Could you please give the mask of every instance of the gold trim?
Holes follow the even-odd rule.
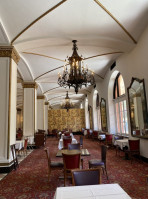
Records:
[[[93,0],[107,13],[107,14],[111,16],[114,21],[116,21],[116,22],[122,29],[132,40],[136,45],[137,43],[137,42],[133,37],[125,28],[112,14],[97,0]]]
[[[7,163],[0,163],[0,167],[5,166],[11,166],[13,162],[12,160],[11,162]]]
[[[51,59],[54,59],[60,61],[65,62],[65,60],[63,60],[49,56],[41,54],[29,52],[23,52],[21,53],[34,55],[44,57]]]
[[[23,82],[23,86],[22,84],[23,88],[33,88],[37,89],[38,85],[34,82]]]
[[[45,73],[35,78],[34,81],[35,81],[39,78],[53,71],[61,68],[65,66],[61,66],[59,67],[58,67],[49,71],[48,71]]]
[[[8,136],[7,145],[8,143],[7,148],[7,159],[9,159],[9,158],[10,153],[9,155],[10,147],[9,149],[10,142],[10,120],[11,116],[10,118],[11,106],[11,87],[12,73],[12,59],[10,59],[9,68],[9,98],[8,113]]]
[[[93,56],[82,59],[85,60],[93,58],[100,56],[103,56],[113,54],[124,53],[122,52],[118,51],[120,52],[113,52],[105,53]]]
[[[68,0],[63,0],[57,4],[44,13],[36,19],[31,23],[17,35],[11,42],[12,45],[16,39],[20,36],[33,25],[37,22],[42,18],[55,9],[66,1]]]
[[[19,77],[17,77],[17,83],[23,83],[23,80]]]
[[[14,46],[0,46],[0,57],[8,57],[12,58],[15,62],[17,65],[20,59],[20,57],[16,50],[15,50]]]
[[[58,88],[62,88],[60,86],[50,89],[43,93],[44,94],[45,94],[50,91]]]
[[[37,99],[45,99],[45,96],[43,95],[41,96],[37,96]]]
[[[49,102],[45,102],[45,105],[49,105]]]
[[[100,56],[102,56],[110,54],[122,53],[124,52],[119,52],[121,51],[117,52],[114,52],[106,53],[98,55],[93,56],[86,58],[82,59],[85,60],[93,58]],[[41,75],[35,78],[34,81],[35,81],[39,78],[53,71],[61,68],[65,66],[60,66],[61,67],[58,67],[49,71],[48,71],[45,73],[44,73]],[[103,77],[95,73],[94,74],[98,76],[102,79],[105,79]],[[66,66],[70,64],[66,64],[65,67]],[[38,82],[41,83],[42,83],[42,82]],[[89,71],[91,71],[90,69]],[[44,83],[45,82],[43,82],[43,83]]]

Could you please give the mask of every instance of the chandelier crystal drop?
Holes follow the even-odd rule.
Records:
[[[67,111],[72,108],[74,108],[74,106],[70,101],[70,99],[68,95],[68,91],[67,91],[65,99],[65,101],[61,106],[62,109],[66,109]]]
[[[82,88],[83,84],[85,87],[87,86],[96,84],[95,83],[95,81],[94,76],[92,71],[92,73],[87,69],[89,68],[85,68],[84,65],[82,56],[80,57],[77,52],[78,49],[76,44],[77,40],[73,40],[73,53],[71,57],[68,57],[67,63],[64,67],[63,73],[62,76],[59,72],[58,83],[61,87],[67,88],[65,87],[74,87],[76,93],[78,93],[78,90]],[[68,71],[67,65],[70,65],[70,69]]]

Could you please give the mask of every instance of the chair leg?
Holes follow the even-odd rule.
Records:
[[[104,166],[104,167],[106,174],[107,179],[108,181],[108,176],[106,166]]]
[[[64,170],[64,186],[66,186],[66,172]]]

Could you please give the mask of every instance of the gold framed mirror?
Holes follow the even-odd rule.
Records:
[[[102,131],[108,131],[107,123],[107,119],[106,104],[106,100],[103,98],[101,98],[100,106],[101,118]]]
[[[137,78],[132,78],[130,86],[127,88],[129,105],[130,120],[131,126],[131,135],[135,137],[146,138],[148,138],[148,116],[147,107],[146,96],[144,79],[141,80]]]

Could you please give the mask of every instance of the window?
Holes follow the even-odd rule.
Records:
[[[115,105],[116,121],[116,125],[117,133],[126,134],[128,134],[128,126],[127,113],[127,109],[125,95],[125,90],[124,81],[122,75],[119,73],[116,78],[115,80],[114,89],[114,101]]]

